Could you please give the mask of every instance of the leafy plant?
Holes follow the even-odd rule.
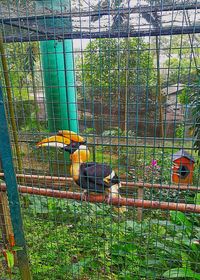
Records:
[[[194,222],[195,220],[191,217],[192,218],[187,217],[184,213],[180,212],[171,212],[171,216],[172,220],[175,225],[181,226],[181,231],[176,231],[173,238],[167,238],[167,242],[176,249],[180,251],[179,255],[180,261],[180,266],[166,271],[163,275],[163,277],[170,278],[185,278],[200,279],[200,270],[194,264],[200,262],[200,252],[199,247],[200,245],[198,241],[199,239],[199,233],[198,228],[195,227]]]
[[[181,93],[181,94],[178,95],[178,99],[181,104],[186,105],[190,104],[191,102],[191,89],[186,87],[186,88],[183,89]]]
[[[105,130],[102,134],[102,136],[106,137],[113,136],[123,136],[134,137],[135,135],[135,133],[131,130],[127,131],[127,132],[122,130],[122,129],[118,127],[115,127],[109,130]]]
[[[176,129],[176,138],[183,138],[184,137],[185,125],[183,124],[179,124],[177,128]]]
[[[12,273],[15,263],[15,257],[16,251],[22,250],[22,248],[18,246],[15,245],[15,242],[14,237],[11,233],[9,236],[8,244],[7,244],[5,249],[2,249],[2,258],[0,259],[4,259],[6,263],[7,267],[7,271],[9,276],[9,279],[12,279]]]
[[[192,96],[193,102],[192,100],[193,111],[193,115],[195,120],[193,128],[194,130],[194,139],[195,137],[194,147],[197,152],[199,157],[200,157],[200,92],[199,88],[200,84],[200,79],[198,75],[199,80],[198,83],[198,87],[196,91]],[[200,76],[200,73],[199,74]]]
[[[170,84],[176,84],[178,80],[180,84],[181,83],[185,83],[186,79],[188,78],[188,74],[187,69],[191,68],[190,78],[190,82],[194,81],[196,78],[195,64],[193,60],[192,62],[191,59],[189,55],[190,52],[188,52],[186,56],[184,58],[182,57],[173,57],[169,59],[168,58],[165,62],[166,67],[170,68],[170,75],[168,79]]]
[[[163,277],[170,279],[176,278],[174,279],[181,278],[192,278],[193,280],[195,279],[200,280],[200,274],[198,273],[196,273],[190,269],[186,268],[175,268],[171,269],[167,271],[163,274]]]
[[[29,80],[30,68],[34,76],[33,68],[33,64],[36,62],[35,61],[39,59],[39,56],[35,54],[40,52],[38,52],[38,47],[39,47],[38,43],[12,43],[10,44],[6,44],[6,50],[9,68],[9,75],[14,96],[16,100],[25,100],[29,99],[29,93],[28,88],[29,84]],[[1,78],[1,73],[0,76]]]
[[[195,199],[194,200],[196,205],[200,205],[200,192],[199,192],[195,195]]]
[[[84,128],[83,135],[86,134],[84,135],[91,134],[95,134],[96,132],[95,128],[89,128],[89,127],[85,129]]]
[[[43,198],[35,196],[31,196],[31,200],[28,209],[23,209],[25,229],[26,233],[33,273],[33,278],[38,280],[49,279],[89,279],[87,280],[98,279],[144,280],[146,279],[151,280],[155,279],[155,274],[158,279],[167,278],[171,269],[175,276],[175,269],[179,268],[179,270],[187,268],[188,271],[192,271],[193,275],[200,273],[198,266],[200,259],[199,245],[197,242],[200,238],[198,229],[199,225],[198,216],[194,214],[186,215],[180,212],[170,212],[170,217],[165,220],[165,216],[160,212],[146,212],[144,220],[140,223],[135,221],[135,211],[131,209],[123,216],[120,219],[116,214],[111,212],[109,206],[103,204],[99,205],[81,202],[63,200],[52,198]]]
[[[123,132],[122,131],[120,128],[116,127],[117,128],[113,128],[109,130],[105,130],[102,134],[102,136],[106,137],[113,136],[118,136],[122,135]]]
[[[148,86],[154,85],[155,79],[155,73],[153,63],[153,56],[147,50],[149,46],[140,39],[129,38],[129,40],[123,39],[96,39],[91,41],[87,46],[85,50],[83,60],[81,59],[79,63],[79,68],[83,70],[78,72],[79,76],[76,78],[88,89],[94,89],[84,93],[84,97],[86,93],[89,98],[103,99],[103,101],[107,101],[109,97],[109,93],[113,92],[112,97],[113,102],[118,100],[119,94],[118,84],[122,88],[126,88],[127,72],[126,68],[127,60],[127,54],[129,59],[129,84],[134,85],[138,84],[143,85],[148,82]],[[124,94],[120,97],[124,99]]]

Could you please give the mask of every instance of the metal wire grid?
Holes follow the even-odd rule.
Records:
[[[27,16],[27,9],[22,6],[16,5],[12,11],[12,15],[9,15],[8,6],[1,5],[2,22],[5,26],[5,37],[7,42],[12,41],[19,41],[21,36],[23,36],[23,41],[48,39],[77,38],[97,38],[109,37],[116,37],[119,32],[125,38],[130,31],[131,36],[149,36],[150,32],[153,36],[160,35],[181,34],[194,33],[199,32],[199,25],[195,24],[195,16],[199,22],[199,5],[198,1],[189,2],[185,1],[183,2],[159,3],[150,5],[143,3],[136,5],[128,0],[127,3],[110,3],[106,1],[98,4],[94,2],[93,8],[86,4],[82,6],[76,2],[72,3],[71,11],[65,4],[55,8],[53,2],[49,1],[42,5],[34,5],[28,9],[29,16]],[[44,21],[49,22],[52,17],[53,12],[54,26],[46,25]],[[184,19],[186,12],[190,18],[190,24]],[[10,29],[13,33],[10,38]],[[18,27],[20,27],[20,34]]]
[[[98,5],[97,12],[93,10],[94,3],[85,4],[86,13],[79,2],[76,12],[70,7],[72,18],[72,29],[66,29],[64,24],[49,26],[46,21],[60,19],[59,24],[66,18],[71,18],[62,7],[59,13],[53,10],[53,2],[49,2],[52,7],[48,12],[44,7],[39,12],[25,1],[26,9],[17,6],[14,17],[9,13],[2,17],[2,30],[4,41],[13,44],[5,44],[13,100],[22,161],[22,171],[17,166],[17,156],[13,148],[13,153],[16,172],[28,176],[23,182],[27,187],[79,191],[74,184],[61,180],[70,176],[66,166],[68,159],[64,154],[57,151],[35,149],[35,143],[50,134],[48,130],[49,121],[55,126],[58,120],[63,126],[67,120],[54,115],[48,116],[48,107],[54,107],[60,102],[48,101],[45,90],[53,94],[55,87],[59,93],[67,85],[60,83],[60,76],[69,71],[67,65],[64,38],[77,38],[68,54],[72,54],[77,81],[73,86],[77,95],[79,128],[91,148],[93,160],[111,164],[126,184],[130,182],[143,184],[146,188],[142,192],[126,187],[121,190],[123,196],[136,199],[139,194],[141,199],[153,201],[195,203],[199,183],[199,165],[195,165],[193,184],[197,189],[190,191],[191,183],[185,191],[172,188],[172,156],[177,150],[185,148],[197,159],[193,146],[194,140],[185,130],[194,124],[194,119],[188,116],[189,105],[183,110],[176,95],[171,111],[175,110],[171,117],[167,110],[170,87],[174,86],[177,92],[183,83],[187,98],[189,90],[194,88],[198,90],[199,86],[195,72],[199,59],[198,55],[199,39],[198,31],[199,25],[198,2],[184,3],[159,4],[159,16],[161,23],[155,28],[152,22],[158,7],[153,4],[143,7],[143,2],[134,7],[129,1],[127,6],[103,9]],[[121,216],[114,213],[109,206],[64,200],[42,196],[27,195],[21,197],[24,226],[31,264],[34,279],[165,279],[168,271],[168,279],[174,275],[182,279],[199,277],[198,229],[199,225],[198,214],[191,214],[159,210],[128,208],[127,213]],[[162,77],[161,88],[166,90],[166,99],[162,101],[163,119],[160,119],[158,68]],[[50,39],[55,40],[55,50],[41,52],[41,43],[32,41],[46,40],[42,43],[47,46]],[[123,28],[117,16],[131,14],[132,10],[137,12],[132,23],[131,15]],[[53,71],[57,75],[56,82],[48,85],[44,81],[45,70],[49,74],[49,80]],[[6,109],[8,108],[4,81],[3,68],[1,68],[1,80],[4,89]],[[148,188],[145,183],[162,185],[160,189]],[[2,12],[11,10],[10,4],[4,3]],[[150,19],[144,24],[143,8]],[[156,54],[166,60],[156,64]],[[61,105],[75,105],[68,98]],[[57,56],[61,54],[64,58],[62,68]],[[48,61],[45,69],[41,56],[46,56]],[[34,78],[31,74],[31,58],[34,62]],[[29,57],[26,67],[22,67],[25,56]],[[51,177],[40,180],[41,173]],[[99,40],[91,39],[101,37],[116,38]],[[36,48],[35,58],[29,54]],[[9,124],[11,119],[10,111],[7,109]],[[55,57],[55,65],[51,64],[51,57]],[[145,38],[131,38],[140,35],[145,35]],[[188,8],[190,23],[186,20]],[[187,58],[187,64],[183,65],[183,58]],[[180,119],[178,108],[183,111]],[[53,176],[59,177],[52,184]],[[112,30],[116,18],[117,27]],[[164,135],[160,135],[162,124]],[[10,124],[11,140],[13,131]],[[178,22],[174,27],[174,17]],[[112,65],[111,54],[115,59]],[[135,57],[134,68],[131,64]],[[170,185],[169,189],[165,189],[165,185]],[[44,22],[41,27],[41,16]],[[56,49],[60,43],[62,48]],[[89,62],[86,66],[86,56]],[[171,126],[171,133],[167,130]],[[169,36],[162,37],[163,33]]]

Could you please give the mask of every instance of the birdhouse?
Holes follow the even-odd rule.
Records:
[[[172,161],[173,159],[172,177],[172,181],[173,183],[184,184],[191,184],[192,182],[194,167],[194,165],[195,161],[193,157],[185,151],[183,150],[181,150],[174,154],[173,153]]]

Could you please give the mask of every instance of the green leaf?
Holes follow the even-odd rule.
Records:
[[[18,251],[23,250],[23,248],[19,246],[13,246],[12,249],[12,251]]]
[[[172,219],[176,224],[180,224],[184,226],[188,227],[188,229],[192,230],[192,224],[189,220],[184,213],[178,211],[176,212],[171,211],[170,214],[170,215]]]
[[[2,255],[0,255],[0,261],[6,260],[4,259],[6,258]]]
[[[181,252],[182,266],[183,268],[188,269],[186,268],[191,268],[189,260],[190,259],[188,255],[184,252]]]
[[[78,274],[85,269],[88,265],[90,266],[92,262],[93,259],[91,258],[83,258],[85,259],[81,259],[78,263],[73,264],[71,268],[73,272],[73,274],[76,274],[74,275]]]
[[[195,196],[195,201],[196,205],[200,205],[200,193],[197,193]]]
[[[175,246],[173,247],[169,246],[165,246],[167,245],[160,242],[155,242],[153,243],[154,247],[154,248],[159,249],[160,249],[160,252],[163,253],[165,252],[171,255],[176,255],[177,257],[178,252],[177,248]]]
[[[172,269],[171,269],[167,271],[163,274],[163,277],[171,279],[172,278],[189,278],[196,279],[200,280],[200,274],[198,273],[196,273],[190,269],[184,268],[174,268]]]
[[[8,250],[6,250],[7,262],[7,264],[8,268],[12,269],[14,266],[14,257],[13,253]]]
[[[165,259],[160,257],[160,259],[152,259],[148,258],[146,262],[148,267],[153,267],[164,264],[165,263]]]

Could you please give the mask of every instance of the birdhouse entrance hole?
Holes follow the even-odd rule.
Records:
[[[182,165],[184,166],[180,166],[179,171],[178,171],[180,176],[182,179],[186,178],[189,174],[189,170],[186,166]]]

